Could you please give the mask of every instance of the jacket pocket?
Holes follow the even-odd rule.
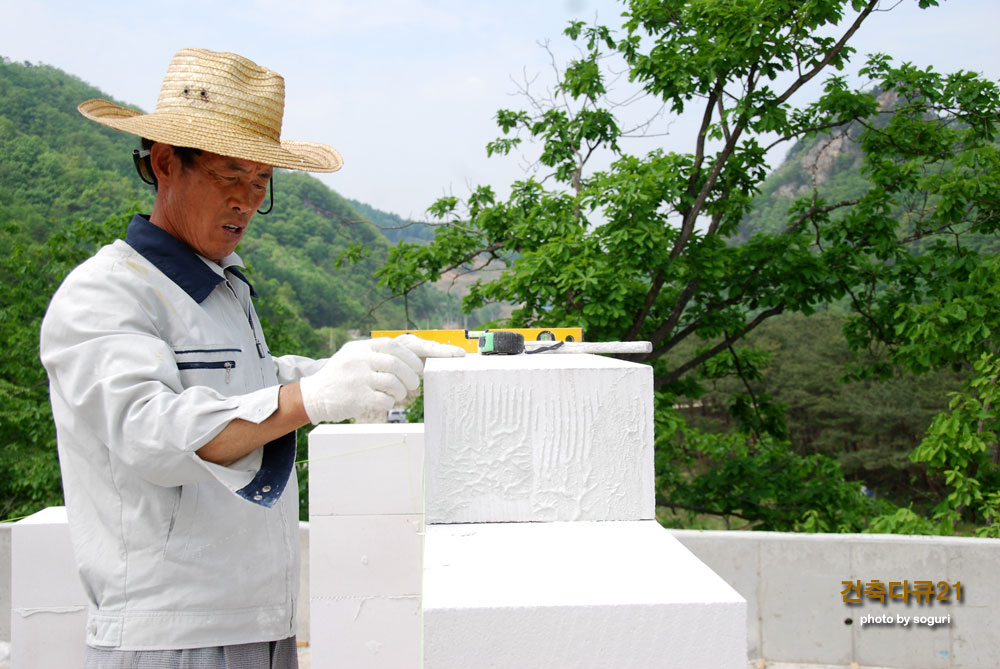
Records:
[[[186,544],[189,540],[193,522],[197,515],[199,491],[197,484],[188,484],[175,488],[175,499],[164,543],[164,553],[171,552],[175,555],[186,549]]]
[[[236,357],[242,350],[238,348],[202,348],[194,349],[175,350],[176,363],[185,387],[193,385],[205,385],[216,387],[228,385],[231,381],[233,372],[237,365]]]

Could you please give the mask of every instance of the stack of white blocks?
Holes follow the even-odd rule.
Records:
[[[18,669],[50,669],[58,667],[78,667],[83,666],[88,602],[75,566],[65,507],[48,507],[16,523],[12,528],[11,605],[12,666]]]
[[[424,443],[423,424],[384,424],[380,425],[325,425],[312,430],[309,441],[310,579],[310,652],[312,669],[351,667],[398,669],[420,666],[420,605],[423,516],[422,486]]]
[[[463,669],[469,667],[669,667],[725,669],[746,667],[746,603],[736,592],[656,523],[654,497],[652,371],[648,366],[588,355],[483,356],[427,361],[425,388],[426,452],[426,523],[423,595],[423,663],[427,669]]]
[[[739,595],[656,523],[654,498],[652,374],[650,367],[591,355],[542,355],[428,359],[425,377],[426,446],[422,425],[320,426],[310,434],[310,551],[311,661],[314,669],[339,667],[457,669],[473,667],[669,667],[725,669],[746,667],[746,603]]]

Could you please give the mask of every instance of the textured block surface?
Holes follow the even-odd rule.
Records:
[[[425,371],[426,461],[426,523],[489,522],[650,519],[654,517],[652,369],[648,366],[593,355],[571,354],[467,357],[450,359],[428,359]]]
[[[416,669],[420,667],[420,597],[374,597],[330,599],[314,597],[311,601],[311,616],[314,629],[310,644],[312,669],[338,669],[355,667],[369,669]]]
[[[418,514],[423,512],[423,424],[365,424],[361,425],[324,425],[316,428],[309,434],[309,516],[342,515]]]
[[[627,522],[580,522],[430,525],[426,527],[423,600],[424,666],[428,669],[482,666],[482,658],[489,658],[491,667],[640,667],[661,666],[722,669],[747,667],[745,600],[654,521]]]

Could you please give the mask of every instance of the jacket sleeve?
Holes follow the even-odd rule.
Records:
[[[183,387],[173,348],[159,333],[157,309],[179,308],[141,277],[150,270],[137,263],[92,263],[71,273],[54,296],[41,326],[40,357],[49,376],[54,416],[62,440],[103,444],[126,466],[146,480],[167,487],[217,478],[235,492],[252,482],[261,465],[262,448],[225,467],[202,460],[195,452],[220,432],[231,421],[238,418],[259,424],[277,409],[278,386],[270,387],[242,395],[226,396],[206,386]]]
[[[283,384],[295,382],[306,376],[316,373],[328,360],[328,358],[315,360],[310,358],[294,355],[287,355],[273,358],[275,365],[279,382]]]

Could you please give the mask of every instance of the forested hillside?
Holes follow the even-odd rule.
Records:
[[[934,501],[939,483],[928,473],[925,466],[911,460],[910,454],[921,441],[936,414],[947,409],[949,394],[959,390],[966,375],[948,370],[937,370],[924,375],[898,374],[882,380],[844,378],[854,357],[843,335],[845,310],[829,309],[809,316],[786,315],[770,320],[748,336],[741,354],[756,359],[760,374],[746,380],[731,376],[705,380],[706,391],[696,402],[686,405],[683,412],[691,424],[708,432],[719,433],[735,429],[740,421],[732,411],[733,397],[750,391],[760,405],[779,406],[789,442],[796,452],[805,456],[820,454],[836,461],[847,479],[862,482],[872,493],[906,505],[915,501],[920,508]]]
[[[852,121],[832,131],[818,133],[793,143],[781,164],[760,184],[760,196],[753,199],[753,205],[740,223],[732,243],[743,244],[758,234],[780,234],[791,223],[790,216],[795,200],[806,197],[822,203],[837,203],[861,198],[871,186],[860,137],[866,128],[883,130],[901,103],[897,94],[876,89],[871,92],[877,101],[879,112],[863,122]],[[900,223],[901,230],[914,239],[907,244],[914,254],[927,248],[926,231],[916,229],[913,222],[921,220],[926,212],[937,204],[939,197],[927,198],[920,191],[897,197],[892,207],[892,214]],[[996,236],[955,227],[956,240],[975,250],[993,253],[1000,249]],[[843,216],[835,212],[834,217]]]
[[[423,242],[430,241],[434,236],[434,227],[428,224],[406,220],[397,215],[381,211],[361,202],[352,199],[348,201],[358,213],[374,223],[388,240],[393,243],[401,241],[416,242]]]
[[[0,66],[0,220],[9,235],[15,229],[35,241],[42,241],[59,225],[82,217],[96,222],[121,213],[134,202],[147,209],[152,205],[152,191],[133,176],[130,153],[138,145],[130,136],[87,121],[75,110],[80,101],[103,95],[100,91],[54,68],[3,61]]]

